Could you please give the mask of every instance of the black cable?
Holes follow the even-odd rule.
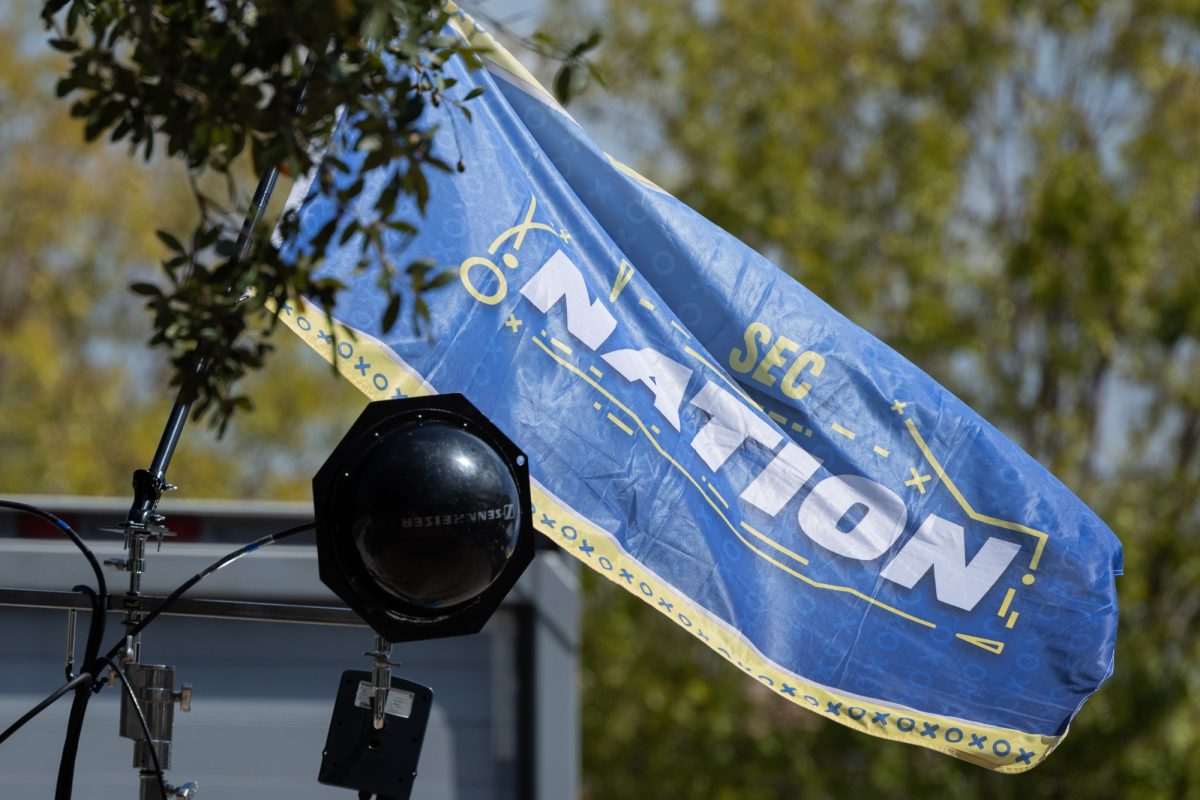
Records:
[[[98,675],[99,669],[93,667],[103,640],[107,608],[107,604],[96,592],[86,585],[76,585],[72,590],[88,596],[92,607],[92,615],[89,625],[88,637],[85,643],[84,658],[82,662],[82,668]],[[103,683],[98,681],[92,691],[98,692]]]
[[[0,500],[0,508],[9,508],[46,519],[68,535],[89,561],[97,578],[99,593],[86,586],[78,586],[74,589],[89,595],[93,611],[84,663],[88,668],[101,661],[115,667],[114,657],[120,650],[127,636],[135,636],[146,628],[153,620],[166,611],[185,593],[202,579],[244,556],[270,544],[313,529],[316,523],[309,522],[260,538],[228,554],[191,577],[176,589],[125,633],[120,641],[105,656],[98,656],[99,642],[103,634],[105,613],[107,609],[107,588],[102,571],[92,552],[73,529],[59,518],[41,509],[12,501]],[[62,696],[74,689],[76,693],[68,723],[55,796],[56,800],[70,800],[73,786],[75,758],[93,682],[93,673],[85,671],[65,684],[24,715],[0,735],[0,744]],[[156,751],[151,743],[149,730],[135,696],[133,701],[148,742],[161,788],[163,782]],[[118,669],[118,674],[127,690],[131,691],[123,673]]]
[[[77,688],[68,720],[59,767],[56,796],[62,800],[70,800],[72,790],[75,764],[87,709],[93,690],[98,691],[102,684],[95,681],[92,686]],[[97,663],[97,652],[102,644],[105,624],[107,596],[103,597],[86,585],[78,585],[73,590],[87,594],[92,604],[92,613],[85,650],[84,669],[94,675],[99,674]]]
[[[113,658],[124,644],[125,637],[134,636],[141,632],[155,619],[170,608],[186,592],[202,579],[244,556],[272,543],[310,530],[315,527],[315,522],[308,522],[258,539],[228,554],[191,577],[177,588],[124,634],[122,638],[103,658]]]
[[[103,638],[108,596],[107,584],[102,570],[94,554],[78,534],[64,520],[49,512],[37,507],[14,501],[0,500],[0,508],[6,508],[35,516],[51,523],[67,536],[86,558],[96,578],[97,588],[94,592],[88,587],[75,587],[81,591],[86,590],[92,600],[93,611],[84,661],[86,675],[96,657]],[[59,800],[69,800],[73,781],[74,765],[87,706],[91,693],[90,682],[86,687],[75,683],[75,693],[68,722],[60,765],[56,795]]]
[[[71,800],[73,785],[75,763],[88,703],[92,695],[91,686],[81,686],[76,689],[67,724],[67,730],[60,759],[56,785],[55,800]]]
[[[309,522],[258,539],[228,554],[191,577],[176,589],[125,633],[113,648],[98,660],[111,664],[114,657],[122,648],[127,638],[138,634],[179,599],[183,594],[202,579],[242,557],[272,543],[309,530],[315,527],[315,523]],[[73,729],[69,727],[67,740],[64,744],[63,759],[60,763],[59,782],[55,800],[71,800],[75,752],[68,752],[68,745],[74,744],[77,748],[78,740],[71,742],[70,735]],[[69,725],[75,721],[75,705]],[[79,719],[79,730],[82,726],[82,710]],[[86,711],[86,699],[81,704]]]
[[[87,592],[92,601],[93,611],[83,663],[85,670],[97,656],[103,637],[108,598],[107,583],[100,565],[92,551],[73,528],[62,519],[43,509],[30,505],[14,501],[0,499],[0,508],[6,508],[31,515],[50,522],[69,538],[85,557],[91,567],[98,585],[94,591],[89,587],[77,586],[73,590]]]
[[[92,600],[93,611],[83,663],[86,669],[98,654],[103,635],[108,597],[107,583],[100,565],[92,551],[72,527],[56,515],[37,507],[14,501],[0,499],[0,508],[7,508],[41,518],[51,523],[69,538],[85,557],[91,567],[96,579],[96,590],[79,586],[75,587],[75,591],[87,591]]]
[[[74,769],[88,704],[92,694],[98,692],[105,685],[100,681],[93,681],[90,686],[77,688],[69,716],[60,760],[55,797],[70,800],[73,788]],[[92,613],[86,645],[84,665],[90,674],[99,675],[101,663],[97,658],[97,652],[102,644],[105,622],[107,601],[87,585],[76,585],[73,590],[86,594],[91,602]]]
[[[96,578],[98,594],[106,599],[108,594],[107,586],[102,569],[94,554],[78,534],[65,521],[51,513],[37,507],[13,501],[0,499],[0,508],[7,508],[39,517],[51,523],[68,536],[88,561]]]
[[[26,724],[63,696],[80,685],[85,683],[90,687],[93,677],[89,672],[83,672],[58,688],[6,729],[0,736],[0,744],[2,744]]]
[[[142,728],[146,744],[149,751],[161,794],[164,799],[168,797],[163,773],[152,735],[140,704],[130,685],[125,673],[111,657],[105,656],[98,660],[106,664],[117,674],[128,699],[132,705]]]

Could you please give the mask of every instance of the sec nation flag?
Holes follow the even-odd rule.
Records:
[[[459,98],[481,86],[485,93],[469,103],[474,121],[451,128],[445,109],[428,109],[442,160],[467,163],[462,175],[431,175],[430,200],[418,235],[394,240],[396,262],[424,257],[453,268],[457,279],[428,296],[432,320],[419,335],[401,324],[385,335],[378,324],[387,304],[373,271],[357,272],[358,242],[328,251],[327,272],[348,285],[331,324],[324,310],[298,301],[279,310],[284,322],[373,400],[446,391],[463,393],[529,455],[537,528],[581,562],[640,598],[780,697],[865,733],[934,749],[1004,773],[1038,765],[1063,739],[1073,716],[1113,669],[1121,545],[1107,527],[1056,479],[926,374],[831,308],[771,263],[648,181],[608,158],[515,60],[466,19],[463,34],[492,51],[485,71],[450,66]],[[314,184],[292,192],[302,214],[302,242],[333,218],[333,202]],[[392,172],[387,165],[365,174],[364,216]],[[348,125],[334,144],[342,161],[362,163]]]

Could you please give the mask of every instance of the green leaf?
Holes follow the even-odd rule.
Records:
[[[389,332],[393,327],[397,319],[401,305],[401,296],[393,293],[381,319],[381,326],[384,333]]]
[[[419,334],[421,329],[422,324],[427,323],[430,318],[430,311],[427,303],[424,298],[418,296],[414,302],[413,320],[414,332]]]
[[[195,239],[195,246],[197,250],[203,249],[211,246],[219,240],[223,229],[220,226],[214,225],[198,234]]]
[[[71,0],[45,0],[43,7],[42,14],[43,19],[48,21]]]
[[[69,35],[73,35],[77,28],[80,16],[83,10],[83,4],[77,2],[72,4],[67,16],[66,23],[66,30]],[[54,0],[46,5],[47,10],[52,5],[56,5],[60,7],[65,0]]]
[[[185,249],[178,239],[170,233],[164,230],[159,229],[154,232],[157,237],[168,249],[178,253],[184,253]]]
[[[216,245],[215,250],[218,255],[224,258],[231,259],[236,258],[240,253],[240,248],[236,239],[229,237],[224,237],[219,239]]]
[[[435,267],[436,263],[430,259],[426,258],[419,258],[410,262],[405,269],[406,274],[414,281],[414,285],[419,285],[423,281],[424,275]]]
[[[441,272],[423,286],[424,290],[431,290],[439,288],[452,282],[458,277],[458,270],[449,269]]]
[[[555,97],[558,101],[564,105],[569,104],[571,98],[573,78],[573,65],[569,64],[564,64],[556,73],[553,84]]]
[[[608,86],[602,70],[595,64],[589,61],[586,66],[591,77],[595,80],[597,84],[603,88],[607,88]]]
[[[162,296],[162,292],[160,288],[153,284],[142,282],[131,284],[130,290],[136,294],[151,297],[158,297]]]
[[[338,242],[339,246],[345,246],[360,229],[360,222],[356,219],[351,219],[345,226],[339,238]]]
[[[590,34],[588,38],[574,46],[569,52],[568,58],[577,58],[581,55],[594,48],[601,41],[601,35],[599,31],[595,30]]]

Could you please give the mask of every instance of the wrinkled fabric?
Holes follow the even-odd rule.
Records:
[[[434,150],[447,163],[466,162],[463,174],[431,173],[431,199],[416,236],[387,239],[396,264],[424,257],[455,272],[455,281],[427,295],[432,321],[418,334],[402,319],[386,334],[378,325],[386,304],[373,269],[357,272],[358,239],[328,250],[326,271],[349,286],[332,315],[300,302],[279,309],[281,319],[374,400],[444,391],[463,393],[524,450],[530,462],[537,529],[586,565],[642,599],[781,697],[864,732],[939,750],[995,770],[1016,772],[1037,764],[1060,742],[1080,705],[1112,671],[1117,619],[1114,575],[1120,573],[1121,545],[1104,523],[1041,466],[922,371],[830,307],[781,270],[668,194],[608,158],[508,54],[496,48],[486,71],[450,64],[458,98],[480,85],[486,92],[467,104],[474,120],[452,124],[446,108],[428,110],[424,122],[440,126]],[[332,216],[332,205],[319,191],[300,184],[291,198],[302,212],[300,249]],[[360,203],[364,215],[392,173],[387,166],[368,173]],[[351,126],[343,126],[334,145],[341,159],[358,164]]]

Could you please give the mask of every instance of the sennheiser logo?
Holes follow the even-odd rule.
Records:
[[[405,517],[400,520],[401,528],[409,528],[451,526],[482,522],[516,520],[516,507],[512,504],[504,504],[493,508],[447,514],[427,516],[415,516]]]

